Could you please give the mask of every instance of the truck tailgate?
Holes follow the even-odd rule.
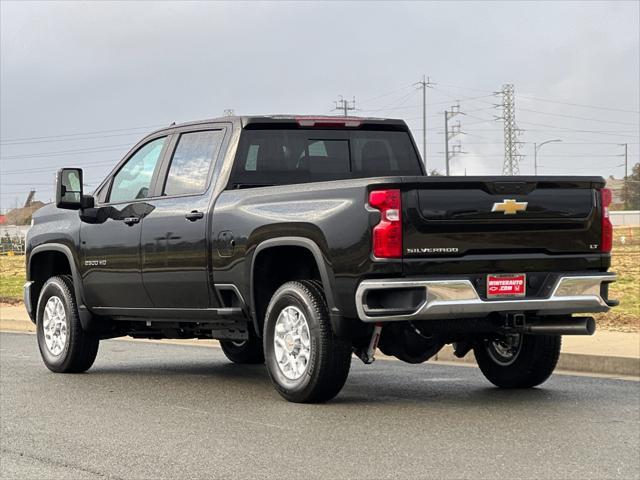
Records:
[[[543,253],[547,254],[596,253],[599,248],[601,228],[597,190],[605,185],[601,177],[424,177],[403,179],[403,254],[405,258],[448,257],[489,254]]]

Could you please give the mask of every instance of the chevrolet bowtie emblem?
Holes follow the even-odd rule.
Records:
[[[502,212],[506,215],[513,215],[520,211],[525,211],[529,202],[518,202],[514,199],[504,199],[503,202],[499,203],[498,202],[494,203],[491,212]]]

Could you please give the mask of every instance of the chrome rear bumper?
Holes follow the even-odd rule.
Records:
[[[465,318],[482,317],[494,312],[538,312],[545,315],[556,315],[576,313],[606,312],[610,307],[601,295],[601,284],[616,281],[616,274],[610,274],[563,276],[559,277],[549,296],[545,298],[524,298],[509,300],[483,300],[478,294],[472,283],[467,279],[409,280],[405,279],[369,280],[361,281],[356,292],[356,306],[359,318],[365,322],[380,322],[414,320],[428,320],[448,318]],[[411,312],[399,314],[395,311],[369,307],[366,302],[368,293],[375,290],[407,289],[410,288],[425,288],[424,298],[420,304],[410,308]]]

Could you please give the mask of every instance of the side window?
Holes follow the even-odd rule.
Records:
[[[260,145],[249,145],[245,165],[245,171],[257,171],[257,162]]]
[[[124,165],[113,178],[112,186],[109,198],[109,202],[113,203],[145,198],[149,196],[149,190],[152,178],[166,139],[166,137],[162,137],[154,140],[146,144],[137,151]]]
[[[218,150],[223,139],[223,130],[213,130],[181,134],[171,161],[163,193],[165,195],[177,195],[201,193],[205,190],[209,170],[214,156]]]

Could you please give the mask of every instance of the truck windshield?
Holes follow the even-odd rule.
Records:
[[[371,130],[276,129],[270,130],[261,129],[257,130],[244,130],[241,137],[229,186],[235,188],[270,185],[278,185],[355,178],[383,176],[418,176],[423,174],[420,162],[408,132]]]

